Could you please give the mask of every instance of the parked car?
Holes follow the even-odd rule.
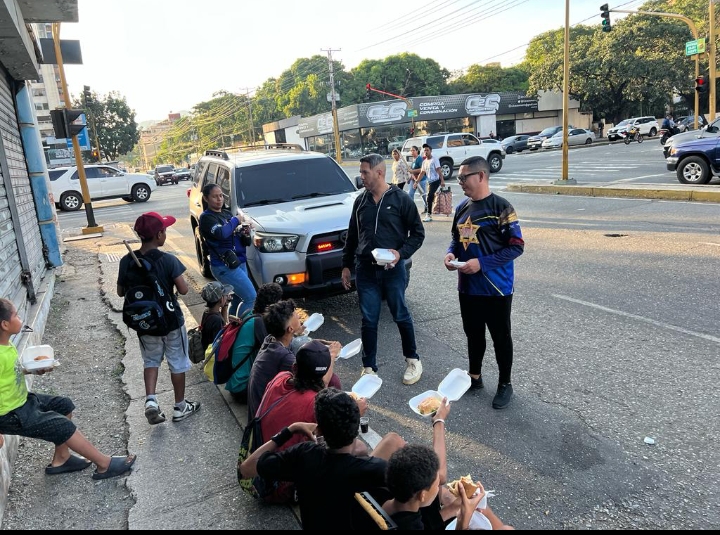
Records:
[[[682,117],[677,121],[676,125],[680,132],[686,132],[684,131],[694,130],[695,116],[685,116],[687,117]],[[698,130],[703,128],[708,125],[703,115],[698,115]]]
[[[672,148],[677,145],[690,141],[698,139],[711,138],[715,138],[720,137],[720,119],[717,119],[703,129],[697,130],[693,130],[680,133],[668,138],[663,148],[663,152],[665,159],[669,156]]]
[[[527,145],[528,149],[533,150],[537,150],[541,148],[544,141],[550,138],[559,132],[564,128],[561,126],[554,126],[546,128],[536,135],[530,136],[527,141]],[[575,128],[571,125],[569,125],[570,128]]]
[[[191,180],[192,176],[190,170],[186,168],[176,168],[173,174],[173,181],[176,183],[182,180]]]
[[[432,149],[433,156],[437,157],[441,165],[444,178],[448,179],[452,176],[454,169],[458,168],[464,159],[473,156],[482,156],[487,160],[492,173],[500,171],[506,154],[502,148],[501,144],[482,143],[476,136],[468,133],[437,133],[439,134],[428,135],[411,138],[406,140],[401,151],[401,155],[407,162],[412,163],[411,146],[422,147],[423,144],[428,144]]]
[[[401,150],[399,149],[401,149],[406,138],[402,136],[395,136],[391,138],[388,144],[388,152],[391,153],[395,149]]]
[[[133,174],[123,172],[116,168],[105,165],[84,165],[91,200],[97,200],[115,198],[121,198],[127,202],[146,202],[157,187],[154,179],[148,175],[139,173]],[[53,195],[57,207],[64,211],[78,211],[84,203],[77,166],[53,168],[48,171]]]
[[[607,135],[609,142],[625,138],[623,133],[629,131],[630,127],[634,126],[638,127],[640,135],[653,137],[656,136],[659,130],[659,124],[657,120],[654,116],[646,116],[642,117],[637,117],[624,120],[608,130]]]
[[[171,165],[157,165],[154,171],[154,177],[158,186],[162,185],[166,183],[172,183],[176,184],[179,182],[174,177],[175,168]]]
[[[521,152],[528,148],[528,140],[530,136],[522,134],[518,135],[510,136],[502,140],[501,145],[508,155],[514,152]]]
[[[595,137],[594,133],[588,130],[576,128],[568,131],[568,146],[588,145],[592,143]],[[563,141],[563,129],[553,136],[545,140],[542,144],[542,148],[558,148],[562,147]]]
[[[226,209],[252,223],[252,245],[247,248],[247,265],[250,277],[256,286],[276,281],[288,296],[307,297],[346,293],[341,280],[343,248],[346,240],[353,204],[360,192],[356,184],[334,160],[325,154],[297,149],[259,149],[231,152],[215,150],[207,151],[196,164],[196,173],[188,193],[190,223],[194,233],[197,261],[204,276],[211,277],[208,255],[209,249],[198,229],[200,215],[202,211],[202,188],[211,183],[220,185],[225,195]]]
[[[714,175],[720,175],[720,168],[718,155],[720,154],[720,139],[716,136],[695,139],[674,145],[671,149],[666,161],[668,171],[675,171],[678,181],[683,184],[690,184],[701,185],[709,183]]]

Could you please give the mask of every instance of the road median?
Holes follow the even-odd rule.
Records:
[[[720,203],[720,186],[679,186],[668,185],[660,187],[653,185],[625,185],[621,186],[613,185],[601,186],[579,185],[533,184],[508,184],[505,190],[510,192],[597,197],[652,199],[680,201],[697,202],[707,202]]]

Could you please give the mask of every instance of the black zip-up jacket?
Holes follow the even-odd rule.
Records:
[[[424,228],[417,207],[407,193],[392,184],[376,205],[371,193],[366,190],[355,200],[349,224],[347,241],[343,250],[342,266],[353,269],[356,255],[361,262],[373,262],[372,250],[376,248],[394,249],[400,253],[401,259],[407,260],[422,246],[425,236]]]

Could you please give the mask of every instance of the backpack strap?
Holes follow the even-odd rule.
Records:
[[[258,416],[257,414],[254,418],[258,422],[264,417],[276,406],[285,398],[293,392],[291,391],[278,398],[268,409]],[[270,387],[274,385],[277,380],[278,380],[279,376],[276,376],[270,384],[266,388],[266,393],[270,388]],[[265,396],[264,395],[259,408],[258,409],[258,415],[262,408],[262,402]],[[284,376],[280,379],[284,379],[286,377],[285,374],[281,374]]]

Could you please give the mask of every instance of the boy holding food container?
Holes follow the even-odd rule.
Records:
[[[47,476],[84,470],[94,463],[97,467],[92,478],[98,480],[120,476],[130,471],[136,459],[136,455],[120,456],[109,456],[102,453],[79,431],[71,420],[74,404],[69,398],[28,392],[24,376],[31,373],[42,375],[54,369],[52,365],[30,371],[25,369],[15,346],[10,338],[20,333],[23,323],[13,303],[7,299],[0,298],[0,448],[4,443],[4,433],[43,440],[56,444],[52,462],[44,469]],[[74,455],[73,451],[83,456]]]

